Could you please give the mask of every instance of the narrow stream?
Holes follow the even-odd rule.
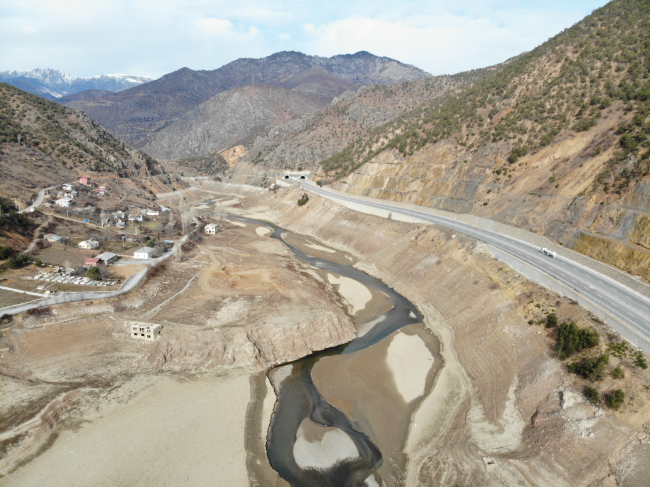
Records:
[[[390,310],[368,321],[374,324],[366,333],[347,344],[310,355],[291,364],[276,367],[267,374],[279,383],[278,403],[267,439],[267,456],[272,467],[294,487],[308,487],[326,486],[333,487],[366,485],[365,480],[381,467],[383,459],[379,449],[364,432],[357,429],[345,414],[325,400],[315,386],[312,376],[312,368],[321,358],[338,354],[351,354],[376,344],[404,326],[422,322],[423,318],[415,306],[403,296],[376,279],[348,265],[340,264],[308,255],[283,239],[285,230],[269,223],[228,214],[228,219],[274,228],[271,238],[280,240],[300,259],[316,268],[332,272],[355,280],[388,296],[392,304]],[[298,431],[305,418],[329,431],[342,432],[352,441],[358,453],[354,458],[342,458],[327,468],[301,468],[295,460],[294,451]]]

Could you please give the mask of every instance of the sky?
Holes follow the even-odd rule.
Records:
[[[79,76],[119,73],[157,77],[184,67],[212,70],[241,57],[260,58],[279,51],[291,50],[322,56],[366,51],[414,65],[432,74],[450,74],[496,64],[542,43],[605,4],[605,0],[418,0],[303,1],[291,0],[109,0],[2,0],[0,14],[0,71],[51,68]]]

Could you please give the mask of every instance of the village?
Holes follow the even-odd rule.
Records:
[[[84,175],[76,181],[50,187],[41,191],[32,206],[22,210],[36,226],[31,243],[15,250],[14,258],[5,262],[6,269],[0,276],[0,308],[28,302],[35,299],[59,294],[101,288],[113,291],[154,259],[170,251],[183,234],[184,227],[180,220],[180,215],[167,206],[149,201],[134,201],[120,193],[120,188],[112,185],[112,179],[99,183]],[[208,225],[206,233],[216,233],[216,225]]]

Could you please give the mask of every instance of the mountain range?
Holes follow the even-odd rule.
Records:
[[[346,91],[354,91],[361,86],[375,84],[396,84],[431,77],[425,71],[389,58],[376,56],[367,52],[329,57],[310,56],[297,52],[282,52],[260,59],[239,59],[217,69],[209,71],[195,71],[184,67],[157,80],[117,93],[92,98],[63,102],[69,107],[82,110],[124,140],[135,143],[169,126],[198,105],[223,92],[247,85],[273,85],[311,96],[319,97],[328,102]]]
[[[0,82],[5,82],[30,93],[38,95],[50,100],[58,101],[67,95],[73,95],[88,90],[101,90],[107,92],[118,92],[153,80],[153,78],[120,74],[111,74],[86,77],[78,77],[58,70],[38,68],[30,71],[10,71],[0,72]]]

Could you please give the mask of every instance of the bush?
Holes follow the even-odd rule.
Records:
[[[551,328],[557,325],[558,321],[558,318],[556,314],[552,313],[551,313],[547,315],[546,324],[546,328]]]
[[[96,281],[101,280],[101,273],[98,267],[92,267],[88,269],[87,274],[88,278],[92,279]]]
[[[571,321],[570,323],[563,322],[560,326],[557,333],[557,349],[558,357],[562,360],[572,355],[585,349],[595,347],[599,342],[599,335],[597,331],[584,328],[582,329],[577,326],[575,322]]]
[[[34,265],[38,267],[42,267],[43,265],[42,261],[38,260],[37,259],[34,263]]]
[[[624,378],[624,372],[621,366],[618,366],[612,371],[611,376],[615,379],[620,379]]]
[[[634,365],[643,369],[647,369],[648,367],[647,361],[642,352],[638,351],[636,354],[636,359],[635,357]]]
[[[10,246],[0,246],[0,259],[6,259],[14,254],[14,249]]]
[[[611,393],[606,396],[605,401],[608,407],[613,409],[618,410],[620,406],[624,403],[625,397],[625,393],[621,389],[617,389]]]
[[[590,386],[585,386],[583,393],[587,399],[589,403],[594,404],[598,404],[600,400],[600,397],[598,391],[594,388]]]
[[[309,200],[308,196],[305,192],[297,202],[298,206],[302,206],[306,204]]]
[[[589,380],[596,381],[603,380],[605,375],[605,367],[609,361],[609,356],[605,354],[598,357],[592,358],[586,358],[568,365],[569,371]]]

